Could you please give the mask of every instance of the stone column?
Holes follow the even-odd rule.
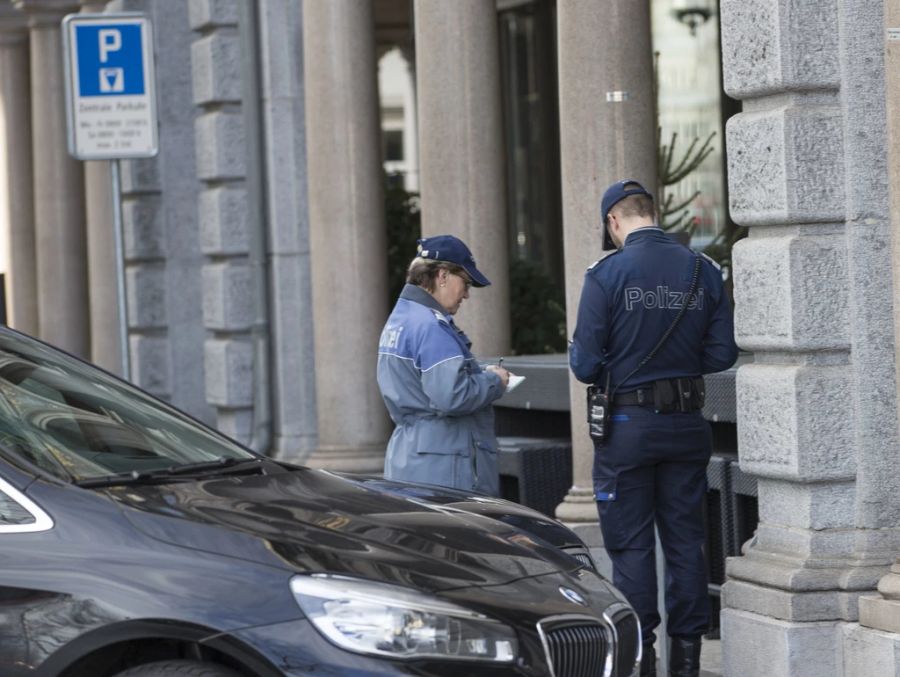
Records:
[[[891,272],[889,209],[886,193],[885,119],[882,2],[867,0],[799,4],[790,0],[721,0],[725,90],[743,102],[743,112],[729,120],[726,132],[731,213],[736,222],[750,227],[750,235],[733,249],[737,343],[754,352],[754,363],[740,367],[736,378],[740,468],[758,478],[760,526],[741,557],[728,560],[722,614],[724,673],[730,677],[757,674],[791,677],[844,675],[854,643],[841,640],[856,628],[859,596],[874,589],[900,549],[900,474],[896,473],[897,424]],[[852,674],[887,674],[876,669]]]
[[[110,165],[109,161],[89,161],[84,163],[87,234],[88,288],[90,311],[91,361],[113,373],[121,375],[122,369],[120,342],[118,329],[119,323],[115,261],[114,217],[112,211],[112,201]]]
[[[313,465],[357,471],[380,471],[389,430],[388,418],[375,381],[375,362],[379,334],[388,314],[385,230],[381,170],[373,7],[369,0],[304,0],[303,29],[309,208],[319,448],[312,460]]]
[[[880,595],[865,596],[860,598],[859,604],[860,625],[890,633],[900,634],[900,558],[897,558],[888,573],[878,582],[878,591]],[[899,638],[896,644],[900,644]]]
[[[900,268],[900,34],[900,2],[884,2],[885,16],[885,82],[887,121],[887,146],[891,225],[892,263],[894,285],[893,289],[894,309],[894,336],[900,335],[900,275],[895,274]],[[863,596],[859,602],[860,625],[900,634],[900,558],[896,558],[890,572],[879,581],[878,590],[881,595]],[[900,344],[894,345],[900,352]]]
[[[603,255],[599,206],[603,191],[611,183],[622,178],[634,178],[654,192],[656,177],[656,143],[649,3],[624,0],[601,3],[580,0],[561,2],[558,6],[560,140],[568,334],[572,335],[586,267]],[[597,523],[597,514],[592,492],[593,447],[587,432],[584,404],[586,387],[570,376],[574,485],[556,513],[563,521]]]
[[[418,192],[420,187],[420,176],[418,120],[418,110],[416,80],[416,55],[413,46],[401,47],[401,53],[407,65],[407,75],[409,91],[408,101],[409,105],[404,107],[404,123],[403,134],[404,160],[408,167],[405,179],[405,186],[408,191]]]
[[[41,338],[79,356],[90,357],[89,310],[87,287],[87,257],[84,206],[84,181],[82,164],[68,155],[60,20],[68,13],[78,11],[79,3],[62,0],[16,0],[15,6],[28,14],[30,30],[35,223],[36,238],[39,324]]]
[[[113,373],[121,375],[122,368],[118,327],[119,323],[116,281],[116,259],[110,171],[109,161],[90,161],[84,163],[87,241],[88,279],[88,291],[90,310],[91,361]],[[103,0],[80,0],[83,13],[102,13],[107,3]]]
[[[202,222],[211,215],[202,197],[202,185],[198,179],[198,155],[215,155],[219,146],[196,132],[203,114],[192,99],[195,91],[192,24],[194,11],[213,5],[225,14],[229,3],[171,2],[164,0],[118,0],[109,4],[109,11],[147,11],[152,22],[156,55],[157,105],[159,120],[159,154],[153,158],[120,161],[127,292],[131,380],[203,421],[215,425],[220,424],[207,397],[206,349],[202,237]],[[235,428],[222,427],[225,434],[235,434]],[[250,380],[244,373],[234,380]]]
[[[316,447],[316,411],[315,364],[313,348],[312,303],[307,186],[306,133],[304,114],[304,84],[302,62],[302,5],[294,0],[270,0],[260,7],[261,86],[265,141],[265,185],[270,252],[272,379],[274,433],[273,452],[277,457],[293,461],[304,460]]]
[[[33,335],[38,335],[37,286],[34,220],[31,125],[29,41],[25,15],[4,3],[0,8],[0,226],[6,234],[6,281],[7,322],[10,326]]]
[[[466,241],[483,273],[493,282],[488,289],[474,289],[457,320],[472,340],[476,356],[502,355],[510,349],[510,328],[507,232],[498,30],[496,4],[482,0],[416,0],[414,10],[416,44],[421,46],[416,55],[420,183],[423,235],[451,233]]]
[[[197,176],[204,186],[199,192],[199,216],[203,250],[202,289],[203,319],[207,334],[204,359],[207,399],[216,410],[216,427],[248,445],[253,439],[257,421],[254,385],[260,369],[266,368],[255,349],[253,327],[259,308],[254,299],[254,281],[250,263],[251,229],[261,228],[258,205],[259,193],[251,188],[250,149],[250,130],[246,123],[247,107],[253,104],[245,99],[247,83],[243,80],[243,59],[251,55],[242,53],[241,30],[242,12],[238,2],[216,4],[191,2],[189,14],[195,38],[191,46],[191,57],[194,103],[200,108],[195,123],[195,136]]]

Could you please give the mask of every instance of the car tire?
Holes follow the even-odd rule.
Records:
[[[201,662],[190,660],[168,660],[145,664],[133,667],[118,673],[113,677],[243,677],[240,673],[230,668],[215,663]]]

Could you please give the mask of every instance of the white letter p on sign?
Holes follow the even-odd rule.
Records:
[[[121,41],[121,32],[117,29],[102,29],[98,31],[100,63],[105,63],[108,59],[109,52],[114,52],[120,50],[122,46]]]

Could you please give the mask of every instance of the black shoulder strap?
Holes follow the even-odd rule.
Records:
[[[690,288],[678,313],[662,336],[654,347],[633,370],[614,386],[609,394],[610,401],[618,388],[648,363],[659,351],[674,331],[686,312],[689,304],[696,291],[698,284],[701,265],[701,259],[700,255],[696,255],[692,279]]]

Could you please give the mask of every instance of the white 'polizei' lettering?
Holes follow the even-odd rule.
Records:
[[[668,286],[659,286],[651,290],[645,290],[639,287],[629,287],[624,289],[626,310],[630,311],[639,305],[646,309],[680,309],[684,304],[687,293],[679,291],[670,290]],[[701,287],[690,299],[687,306],[688,310],[703,309],[704,297],[704,291]]]
[[[391,349],[398,347],[400,336],[403,330],[403,326],[398,327],[386,327],[383,331],[380,338],[379,347]]]

